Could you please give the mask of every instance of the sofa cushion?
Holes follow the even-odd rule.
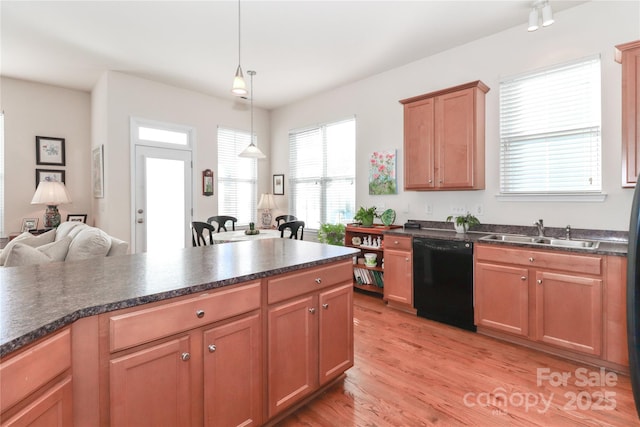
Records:
[[[56,236],[56,230],[53,229],[39,235],[33,235],[28,232],[24,232],[10,241],[0,253],[0,265],[4,265],[9,254],[15,244],[20,243],[32,247],[38,247],[53,242]]]
[[[103,231],[94,227],[86,227],[81,230],[73,239],[69,247],[69,250],[66,257],[66,261],[79,260],[106,256],[110,249],[111,245],[111,237]]]
[[[64,261],[66,257],[71,241],[71,237],[66,237],[59,241],[46,244],[35,248],[19,242],[14,245],[8,255],[5,263],[5,267],[32,265],[60,261]]]
[[[70,221],[61,223],[58,227],[57,226],[55,240],[60,240],[67,236],[74,237],[82,230],[90,226],[86,224],[81,222]]]
[[[111,238],[111,246],[107,256],[126,255],[128,250],[129,245],[128,242],[112,237]]]

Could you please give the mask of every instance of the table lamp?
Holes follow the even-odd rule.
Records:
[[[57,208],[57,205],[71,202],[70,196],[64,184],[56,181],[45,180],[39,183],[36,191],[30,204],[43,204],[47,205],[44,216],[44,229],[50,229],[55,228],[60,224],[61,220],[60,214]]]
[[[263,210],[261,217],[262,228],[267,229],[271,227],[272,217],[271,213],[271,209],[276,209],[277,207],[273,194],[266,193],[262,194],[259,202],[257,208]]]

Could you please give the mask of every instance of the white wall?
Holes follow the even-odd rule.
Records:
[[[633,190],[621,188],[621,66],[614,61],[614,46],[640,38],[640,3],[624,1],[588,2],[555,15],[556,22],[552,26],[530,33],[526,31],[526,13],[520,26],[340,88],[316,96],[274,111],[271,117],[271,141],[279,141],[272,146],[272,172],[288,174],[288,147],[286,143],[289,130],[355,115],[357,119],[357,205],[393,208],[398,212],[396,223],[402,224],[408,219],[443,221],[451,212],[451,206],[465,206],[470,210],[481,204],[485,213],[479,217],[482,223],[529,225],[541,217],[549,227],[564,227],[627,230]],[[603,191],[608,195],[604,203],[503,202],[495,200],[499,190],[499,82],[501,77],[515,74],[600,53],[602,64],[602,135]],[[491,88],[486,100],[486,189],[481,191],[403,192],[403,114],[399,100],[468,82],[480,79]],[[368,158],[374,150],[398,149],[398,177],[399,195],[368,196]],[[431,216],[424,211],[427,204],[434,208]],[[283,196],[277,201],[284,210],[286,200]]]
[[[113,235],[128,241],[134,241],[131,233],[130,148],[130,118],[135,117],[188,126],[195,128],[194,161],[194,220],[204,220],[218,213],[217,198],[218,191],[216,182],[213,197],[202,196],[201,174],[204,169],[212,169],[217,179],[217,127],[222,126],[246,131],[250,131],[250,111],[247,101],[231,101],[210,96],[117,72],[106,72],[93,90],[93,126],[92,147],[104,144],[105,164],[105,195],[103,199],[95,199],[94,206],[96,225]],[[258,161],[259,193],[271,191],[269,128],[269,113],[254,106],[254,128],[260,148],[268,158]]]
[[[92,223],[91,204],[89,197],[90,179],[90,114],[91,106],[90,93],[4,77],[0,81],[2,88],[0,103],[5,115],[5,161],[4,168],[5,178],[4,199],[5,215],[5,234],[19,231],[22,224],[22,219],[29,217],[39,219],[38,227],[42,229],[45,206],[29,204],[35,191],[35,169],[51,169],[64,170],[66,183],[72,199],[72,203],[58,206],[64,221],[68,213],[89,214],[87,222]],[[65,139],[66,166],[50,166],[36,165],[35,136],[47,136]]]

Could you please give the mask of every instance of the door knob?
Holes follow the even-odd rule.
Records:
[[[144,213],[144,210],[143,209],[139,209],[138,208],[137,213],[140,214]]]
[[[142,218],[138,218],[140,219],[137,219],[137,223],[141,223],[140,224],[144,222]]]

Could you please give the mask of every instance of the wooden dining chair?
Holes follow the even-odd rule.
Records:
[[[235,231],[235,224],[238,219],[232,216],[226,216],[223,215],[219,216],[212,216],[207,219],[207,223],[213,225],[212,222],[218,223],[217,232],[228,231],[226,227],[227,222],[231,221],[232,231]]]
[[[305,223],[304,221],[288,221],[290,222],[285,222],[278,226],[278,229],[281,233],[280,237],[283,238],[285,237],[285,229],[289,229],[291,233],[288,237],[298,239],[303,241],[303,235],[304,231]],[[300,232],[299,237],[298,234],[299,230]]]
[[[282,222],[286,222],[298,220],[298,218],[293,215],[280,215],[275,218],[277,228],[278,227],[279,227],[281,223]]]
[[[215,227],[213,225],[203,222],[193,221],[191,225],[192,231],[192,243],[193,247],[211,245],[215,244],[212,235],[215,231]],[[209,236],[208,243],[205,235],[207,231]]]

